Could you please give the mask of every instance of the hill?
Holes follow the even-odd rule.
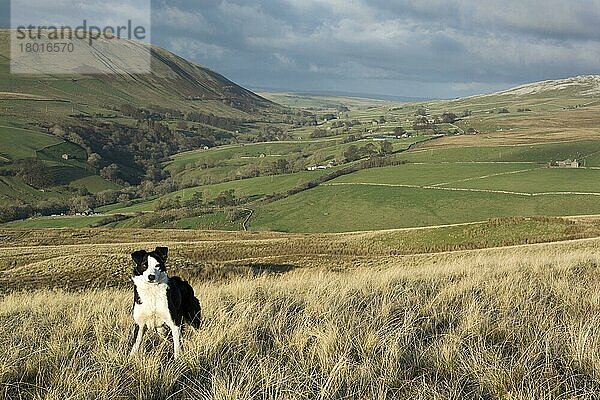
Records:
[[[271,102],[239,86],[217,73],[182,58],[164,49],[155,46],[151,46],[151,74],[80,75],[58,76],[46,74],[41,65],[38,75],[10,75],[9,31],[0,29],[0,100],[23,100],[28,106],[34,101],[43,101],[58,107],[57,103],[64,103],[64,109],[69,111],[73,107],[78,111],[92,115],[103,112],[111,114],[118,108],[125,104],[142,108],[153,106],[185,112],[197,110],[222,116],[228,116],[256,118],[255,113],[268,110],[274,106]],[[34,114],[28,114],[29,118],[41,116],[45,122],[51,117],[59,120],[64,116],[50,105],[46,111],[46,107],[34,107]],[[110,65],[112,54],[99,54]],[[15,106],[9,108],[17,115],[22,109]]]
[[[558,91],[562,95],[568,94],[572,96],[589,97],[598,97],[600,94],[600,75],[585,75],[556,80],[550,80],[522,85],[508,90],[496,93],[496,95],[520,96],[531,95],[555,95]]]
[[[32,212],[25,209],[33,207],[35,212],[64,212],[75,209],[83,211],[90,206],[68,207],[74,198],[111,190],[116,191],[109,196],[115,201],[123,188],[146,181],[157,183],[167,177],[159,165],[162,160],[178,152],[240,140],[252,141],[255,135],[262,135],[265,124],[277,125],[284,117],[285,109],[239,86],[218,74],[157,47],[150,48],[152,74],[79,75],[59,76],[45,73],[42,65],[36,75],[10,75],[9,31],[0,29],[0,179],[0,205],[23,205],[22,209],[10,211],[19,216]],[[97,54],[110,64],[112,54]],[[40,178],[28,179],[39,174],[27,169],[43,171]]]

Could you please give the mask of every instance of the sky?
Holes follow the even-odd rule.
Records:
[[[220,73],[242,86],[293,91],[331,91],[428,98],[452,98],[504,89],[523,83],[587,74],[600,74],[600,0],[268,0],[257,1],[237,0],[152,0],[152,42]],[[7,20],[0,18],[0,23],[7,25]]]

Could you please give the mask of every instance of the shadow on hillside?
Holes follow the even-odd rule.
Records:
[[[221,271],[226,275],[258,276],[263,275],[274,275],[287,273],[297,268],[295,265],[290,264],[268,263],[245,263],[241,264],[224,264]]]

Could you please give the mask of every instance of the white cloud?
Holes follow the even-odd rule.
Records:
[[[228,50],[220,46],[202,42],[202,41],[184,38],[175,38],[170,40],[170,50],[181,56],[198,60],[217,59],[217,60],[221,59],[228,54]]]
[[[165,27],[171,29],[190,32],[191,33],[208,33],[213,30],[207,20],[199,11],[183,10],[177,7],[167,5],[163,5],[160,9],[154,11],[155,18],[153,22],[156,27]]]

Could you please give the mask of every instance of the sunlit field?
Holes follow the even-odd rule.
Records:
[[[35,289],[5,294],[0,300],[0,369],[2,396],[8,399],[256,399],[349,398],[372,399],[400,398],[413,399],[481,398],[524,399],[591,398],[600,391],[600,343],[599,336],[600,306],[599,239],[424,255],[356,257],[313,256],[310,267],[234,276],[190,277],[203,308],[203,322],[200,330],[186,329],[181,360],[172,360],[171,344],[155,334],[148,335],[143,353],[130,360],[132,291],[125,283],[115,288],[66,290],[47,288],[42,280]],[[110,265],[106,274],[95,274],[98,280],[109,279],[116,269],[128,271],[129,265]],[[62,274],[60,263],[48,260],[37,263],[54,266],[54,274]],[[78,246],[64,246],[66,252]]]

